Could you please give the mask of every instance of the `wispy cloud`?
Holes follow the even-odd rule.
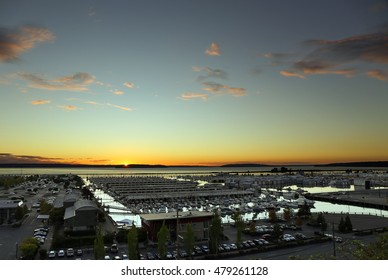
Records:
[[[100,105],[100,104],[94,101],[88,100],[90,101],[84,101],[85,104],[94,105]]]
[[[62,106],[57,106],[67,111],[74,111],[79,110],[79,108],[75,106],[71,105],[60,105]]]
[[[116,95],[121,95],[125,94],[123,91],[119,90],[115,89],[117,90],[114,90],[110,91]]]
[[[65,159],[61,158],[54,158],[37,156],[23,155],[17,155],[10,153],[0,153],[0,163],[6,164],[17,163],[54,163],[61,162]]]
[[[213,42],[214,43],[211,43],[210,47],[205,50],[205,52],[207,55],[214,56],[220,56],[221,54],[220,47],[217,43]]]
[[[383,81],[388,81],[388,71],[378,70],[379,69],[375,70],[371,70],[367,72],[367,74],[369,77],[377,79]]]
[[[54,79],[48,79],[39,75],[34,74],[30,73],[19,73],[19,76],[23,79],[28,82],[28,87],[33,88],[58,91],[56,90],[75,91],[88,91],[88,86],[94,82],[95,78],[87,73],[78,73],[68,76],[61,77]]]
[[[19,59],[20,55],[25,52],[35,47],[37,43],[52,41],[55,39],[54,34],[48,29],[29,26],[24,26],[17,30],[12,30],[1,28],[0,31],[0,62],[11,62]]]
[[[131,82],[126,82],[122,84],[124,85],[124,86],[131,89],[135,87],[135,84]]]
[[[284,70],[279,72],[281,73],[280,74],[286,77],[293,77],[304,78],[306,77],[301,74],[293,72],[293,71]]]
[[[48,100],[35,100],[30,103],[33,105],[41,105],[48,104],[52,101]]]
[[[121,110],[128,111],[132,111],[132,109],[128,107],[116,105],[114,104],[107,103],[107,105]]]
[[[207,101],[208,99],[208,94],[200,93],[193,93],[187,92],[189,93],[185,93],[181,94],[180,99],[185,100],[202,99],[203,101]]]
[[[292,59],[295,59],[295,53],[289,53],[271,52],[273,53],[269,53],[259,54],[256,56],[266,58],[271,61],[270,65],[273,66],[277,66],[287,64],[289,64]]]
[[[361,63],[372,64],[388,64],[388,27],[373,33],[349,37],[337,40],[312,40],[306,41],[307,44],[313,46],[314,50],[300,60],[292,64],[291,68],[280,73],[285,76],[293,76],[301,78],[307,75],[320,74],[331,74],[342,75],[348,77],[353,77],[361,67],[359,67]],[[344,66],[347,64],[352,64],[351,68]]]
[[[204,87],[203,90],[210,92],[214,94],[227,94],[232,95],[238,97],[245,96],[246,94],[246,89],[242,88],[232,87],[225,85],[217,83],[211,82],[205,82],[203,83]]]
[[[225,71],[218,69],[213,69],[209,67],[199,67],[196,66],[192,67],[192,69],[193,71],[198,72],[205,73],[205,75],[202,75],[197,78],[198,81],[202,81],[206,79],[211,78],[227,79],[227,74]]]

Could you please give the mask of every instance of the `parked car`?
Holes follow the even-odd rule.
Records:
[[[62,249],[58,251],[58,257],[64,257],[65,255],[65,251]]]
[[[112,244],[110,249],[111,253],[118,253],[118,248],[117,244]]]
[[[147,252],[146,255],[148,260],[154,260],[155,258],[154,254],[151,252]]]
[[[169,259],[170,260],[174,258],[172,253],[168,251],[166,253],[166,259]]]
[[[210,251],[207,245],[202,245],[201,248],[202,246],[202,251],[206,254],[208,254]]]
[[[48,257],[51,258],[55,258],[56,256],[56,252],[53,250],[52,249],[49,253]]]
[[[78,256],[82,256],[83,254],[83,253],[82,249],[77,249],[76,252],[77,257]]]
[[[296,233],[295,236],[296,239],[303,240],[308,238],[303,234],[301,233]]]
[[[185,258],[189,255],[188,254],[185,250],[181,249],[179,251],[179,255],[181,258]]]
[[[72,248],[68,248],[66,252],[66,256],[69,257],[73,257],[74,255],[74,249]]]

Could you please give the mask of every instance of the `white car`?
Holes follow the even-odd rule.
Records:
[[[68,248],[66,252],[67,257],[73,257],[74,255],[74,249],[72,248]]]
[[[65,255],[65,251],[62,249],[58,251],[58,257],[64,257]]]
[[[48,257],[51,258],[55,258],[56,256],[56,252],[52,250],[51,252],[50,250]]]

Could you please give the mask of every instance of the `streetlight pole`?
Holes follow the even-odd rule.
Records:
[[[177,204],[176,222],[176,259],[180,258],[179,257],[179,243],[178,245],[179,239],[178,234],[179,218],[179,204]]]
[[[335,237],[334,233],[335,235],[334,228],[334,221],[332,224],[332,233],[333,249],[333,255],[335,259],[336,255],[336,250],[335,241],[336,243],[335,238]]]

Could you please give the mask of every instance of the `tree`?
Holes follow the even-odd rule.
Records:
[[[39,242],[35,238],[31,237],[24,239],[20,246],[21,253],[24,259],[34,259],[37,252],[39,248]]]
[[[242,233],[244,229],[244,222],[240,211],[235,211],[231,217],[235,222],[236,230],[237,230],[236,241],[237,246],[239,246],[241,244],[242,240]]]
[[[218,247],[220,243],[222,236],[223,232],[221,218],[216,210],[214,213],[211,223],[210,227],[209,236],[210,251],[213,255],[214,254],[218,253]]]
[[[195,245],[195,237],[192,225],[193,224],[189,223],[186,228],[186,230],[184,234],[184,245],[185,249],[189,256],[191,256]]]
[[[105,253],[104,242],[102,232],[102,227],[100,223],[98,230],[96,238],[94,241],[94,256],[96,260],[100,260],[104,259]]]
[[[52,205],[48,203],[44,200],[42,200],[40,204],[40,213],[44,215],[46,215],[50,213],[53,208],[53,205]]]
[[[388,260],[388,234],[386,233],[379,236],[376,241],[368,244],[364,244],[359,240],[354,240],[350,242],[344,244],[342,248],[343,253],[347,254],[347,257],[351,259],[368,260]]]
[[[128,232],[128,258],[132,260],[135,260],[139,258],[138,247],[138,232],[136,227],[133,223],[129,231]]]
[[[60,207],[62,208],[53,208],[51,212],[50,213],[50,219],[53,224],[58,224],[56,225],[63,224],[64,211],[65,213],[64,207]]]
[[[349,215],[347,214],[345,218],[345,222],[344,223],[345,227],[345,231],[347,232],[351,232],[353,229],[353,228]]]
[[[338,225],[338,230],[342,233],[346,231],[345,226],[345,222],[342,216]]]
[[[16,220],[20,220],[24,217],[25,213],[25,209],[24,211],[23,207],[18,206],[16,209],[15,214],[15,218]]]
[[[167,242],[169,238],[169,231],[166,225],[164,220],[162,226],[157,234],[158,244],[158,252],[160,256],[161,259],[165,259],[166,258],[167,250]]]
[[[321,231],[324,233],[327,229],[327,227],[328,225],[322,212],[320,212],[320,214],[319,212],[316,220],[316,224],[320,226]]]
[[[272,222],[276,222],[277,220],[276,210],[274,209],[270,209],[268,212],[269,221]]]
[[[303,219],[299,216],[298,215],[295,219],[295,222],[296,226],[301,227],[303,224]]]
[[[304,203],[299,209],[297,213],[298,216],[303,217],[310,216],[311,214],[310,208],[307,203],[306,200]]]
[[[282,231],[281,227],[277,224],[275,225],[274,226],[273,231],[271,235],[274,241],[275,239],[275,241],[279,240],[279,239],[283,232]]]
[[[292,210],[289,208],[285,208],[283,211],[283,215],[284,221],[285,219],[288,223],[291,219],[292,213]]]

